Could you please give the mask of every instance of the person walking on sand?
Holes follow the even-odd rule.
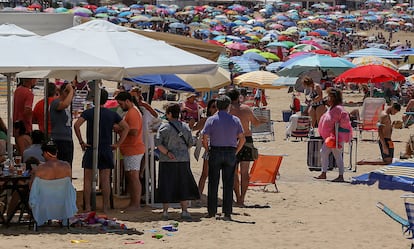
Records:
[[[391,138],[392,134],[392,126],[391,115],[395,115],[397,113],[401,110],[401,105],[398,103],[394,103],[385,110],[380,114],[378,125],[379,146],[382,158],[382,160],[376,160],[372,161],[364,160],[357,162],[358,165],[386,165],[391,164],[394,156],[394,144]]]
[[[128,135],[120,147],[120,151],[123,156],[124,166],[128,184],[128,188],[130,196],[130,203],[126,210],[140,210],[140,202],[142,190],[140,179],[140,174],[141,162],[146,149],[143,140],[143,122],[141,113],[135,105],[134,106],[133,98],[129,92],[120,92],[115,98],[122,109],[125,113],[124,119],[129,127]]]
[[[235,169],[234,188],[236,199],[237,205],[242,206],[244,205],[245,197],[248,188],[249,180],[249,170],[250,162],[256,160],[252,156],[251,152],[253,145],[252,131],[250,129],[251,124],[257,126],[268,121],[269,120],[263,119],[258,119],[254,114],[250,107],[246,105],[240,103],[240,98],[239,100],[240,92],[236,89],[232,89],[227,94],[231,100],[230,111],[229,113],[239,118],[243,128],[245,139],[246,140],[242,148],[237,155],[237,161]],[[238,168],[238,164],[240,164],[240,175],[241,173],[240,185],[239,183]]]
[[[218,112],[207,119],[204,127],[201,133],[203,137],[203,147],[208,153],[208,200],[207,204],[208,208],[208,218],[215,217],[217,211],[218,189],[220,174],[222,170],[223,192],[223,199],[222,210],[225,220],[231,220],[233,201],[233,189],[235,173],[236,159],[236,155],[242,148],[246,140],[243,131],[242,123],[239,118],[229,113],[229,109],[231,101],[228,96],[222,95],[217,98],[216,103]]]
[[[321,117],[318,129],[319,133],[325,141],[322,146],[320,152],[321,156],[322,172],[319,176],[315,177],[315,179],[327,179],[327,172],[329,164],[329,156],[331,152],[334,156],[339,170],[339,176],[331,182],[344,182],[344,166],[342,148],[344,142],[349,142],[352,138],[352,128],[348,112],[347,113],[342,105],[343,100],[341,89],[327,88],[327,103],[330,109],[325,113]],[[339,127],[336,131],[336,124]]]
[[[309,92],[306,96],[306,102],[309,106],[309,114],[311,118],[311,124],[312,128],[317,128],[319,121],[321,117],[326,111],[327,110],[325,104],[324,106],[323,97],[323,93],[320,84],[315,83],[311,77],[305,76],[303,79],[303,84],[306,89]]]
[[[97,165],[99,172],[99,176],[103,199],[103,210],[106,214],[109,208],[110,198],[110,175],[111,171],[114,167],[114,163],[112,150],[118,148],[124,141],[128,133],[129,128],[127,123],[116,113],[104,107],[104,105],[108,98],[108,91],[101,89],[100,107],[99,134],[98,159]],[[94,119],[94,114],[95,108],[90,108],[92,109],[85,110],[74,124],[74,129],[76,136],[83,151],[85,152],[82,161],[82,168],[84,168],[84,193],[85,211],[87,212],[91,211],[91,202],[92,178],[93,147]],[[115,124],[119,124],[120,137],[116,143],[112,145],[112,131]],[[80,129],[86,120],[87,124],[86,131],[87,140],[84,142]]]

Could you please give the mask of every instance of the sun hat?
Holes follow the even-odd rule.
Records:
[[[218,92],[218,95],[222,95],[226,94],[226,89],[224,88],[220,88]]]
[[[187,99],[191,97],[195,97],[198,96],[194,93],[190,92],[186,93],[185,92],[184,97]]]

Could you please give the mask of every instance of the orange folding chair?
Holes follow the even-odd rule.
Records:
[[[280,174],[278,173],[283,157],[282,155],[265,155],[259,154],[258,159],[255,160],[252,167],[250,171],[250,175],[249,186],[255,186],[264,187],[263,190],[265,191],[268,185],[274,184],[277,193],[279,191],[276,182],[276,177]]]

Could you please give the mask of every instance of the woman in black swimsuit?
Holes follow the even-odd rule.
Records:
[[[323,93],[320,84],[315,83],[311,77],[307,76],[303,78],[303,83],[304,87],[310,90],[309,92],[310,92],[307,96],[307,102],[310,106],[309,111],[309,115],[311,118],[312,122],[311,124],[313,128],[316,128],[322,115],[327,111],[326,107],[323,102]]]

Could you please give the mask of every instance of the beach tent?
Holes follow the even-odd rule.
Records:
[[[12,157],[12,149],[11,142],[13,122],[12,121],[12,84],[11,79],[13,75],[18,72],[30,70],[53,70],[58,75],[59,73],[66,74],[78,75],[79,76],[84,73],[90,76],[95,76],[97,79],[103,75],[117,73],[121,69],[106,60],[95,57],[73,48],[48,40],[29,31],[23,29],[13,24],[4,24],[0,26],[0,42],[2,49],[2,56],[3,60],[0,60],[0,72],[7,76],[7,82],[8,122],[8,156]]]
[[[198,56],[169,45],[162,41],[154,40],[132,32],[126,28],[111,23],[104,20],[93,20],[77,26],[45,36],[47,39],[70,46],[75,47],[82,51],[96,56],[105,60],[109,60],[115,64],[123,68],[122,73],[105,79],[120,81],[126,77],[133,77],[148,74],[172,74],[181,73],[185,74],[198,73],[215,73],[217,69],[217,63]],[[97,153],[99,138],[99,131],[98,127],[99,115],[99,105],[97,105],[94,117],[95,123],[93,147],[94,148],[93,159],[93,176],[92,191],[96,190]],[[95,88],[95,102],[99,104],[99,89]],[[92,207],[96,206],[96,193],[92,192]],[[146,157],[146,174],[148,174],[149,168],[148,161]],[[149,194],[149,184],[147,180],[146,187]],[[154,190],[150,193],[154,196]],[[146,179],[149,179],[149,175],[147,175]],[[150,199],[154,202],[154,197]]]
[[[139,75],[152,74],[199,73],[214,73],[217,67],[217,63],[169,45],[162,41],[154,40],[130,31],[127,28],[113,24],[104,20],[93,20],[77,26],[47,35],[45,38],[68,46],[75,47],[80,50],[105,60],[109,60],[113,63],[123,68],[122,74],[104,78],[106,79],[119,81],[126,77],[134,77]]]

